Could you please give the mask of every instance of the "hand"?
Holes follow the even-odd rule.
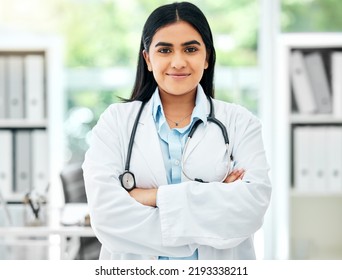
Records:
[[[156,203],[157,189],[146,189],[136,188],[129,192],[130,196],[140,203],[146,206],[156,207]]]
[[[233,170],[226,178],[223,182],[226,183],[230,183],[243,178],[245,171],[246,170],[240,169],[235,169],[237,170]]]

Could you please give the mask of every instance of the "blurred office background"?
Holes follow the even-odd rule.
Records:
[[[143,24],[148,14],[156,7],[169,1],[158,0],[154,1],[134,0],[126,1],[104,0],[31,0],[27,1],[17,0],[0,0],[0,31],[4,34],[34,33],[43,36],[49,34],[57,35],[64,39],[65,47],[64,68],[65,86],[65,133],[67,140],[65,151],[65,162],[81,161],[88,146],[89,132],[105,108],[112,102],[117,102],[119,97],[127,97],[130,93],[134,76],[139,42]],[[280,16],[273,21],[280,23],[281,32],[329,32],[341,30],[342,20],[338,13],[341,3],[337,0],[282,0],[280,14],[268,15],[261,8],[262,0],[228,1],[224,0],[210,1],[194,1],[206,14],[213,30],[217,53],[217,67],[215,83],[217,98],[242,104],[257,114],[261,113],[259,101],[263,94],[260,89],[259,68],[260,61],[258,43],[261,31],[261,16]]]
[[[16,35],[57,36],[63,40],[63,88],[64,93],[63,112],[63,133],[60,137],[63,144],[63,166],[83,161],[84,154],[88,147],[91,130],[106,107],[113,102],[118,102],[120,97],[128,97],[132,87],[142,26],[150,12],[158,6],[173,1],[157,0],[153,1],[143,0],[48,0],[0,0],[0,41],[6,41],[6,34]],[[264,123],[266,149],[272,166],[273,149],[272,136],[272,109],[275,92],[275,62],[276,36],[281,33],[294,32],[337,32],[342,30],[342,18],[340,14],[342,3],[338,0],[243,0],[239,1],[229,0],[197,0],[192,2],[198,5],[206,14],[213,31],[217,54],[217,66],[215,76],[216,98],[241,104],[249,109],[261,118]],[[287,247],[283,251],[277,244],[282,243],[277,238],[282,233],[274,230],[277,211],[270,207],[261,236],[257,238],[258,258],[289,258]]]

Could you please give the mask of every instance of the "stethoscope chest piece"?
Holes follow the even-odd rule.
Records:
[[[128,192],[134,189],[136,186],[135,178],[133,173],[129,171],[126,170],[124,173],[119,176],[120,181],[123,188],[127,190]]]

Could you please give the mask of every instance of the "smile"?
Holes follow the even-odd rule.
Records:
[[[166,75],[171,77],[175,79],[182,79],[187,77],[191,75],[192,74],[181,73],[183,74],[177,73],[178,74],[167,73]]]

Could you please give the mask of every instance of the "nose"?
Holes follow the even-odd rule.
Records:
[[[181,69],[185,67],[186,67],[187,61],[186,63],[186,58],[185,58],[183,53],[179,53],[177,52],[172,56],[171,67],[177,69]]]

